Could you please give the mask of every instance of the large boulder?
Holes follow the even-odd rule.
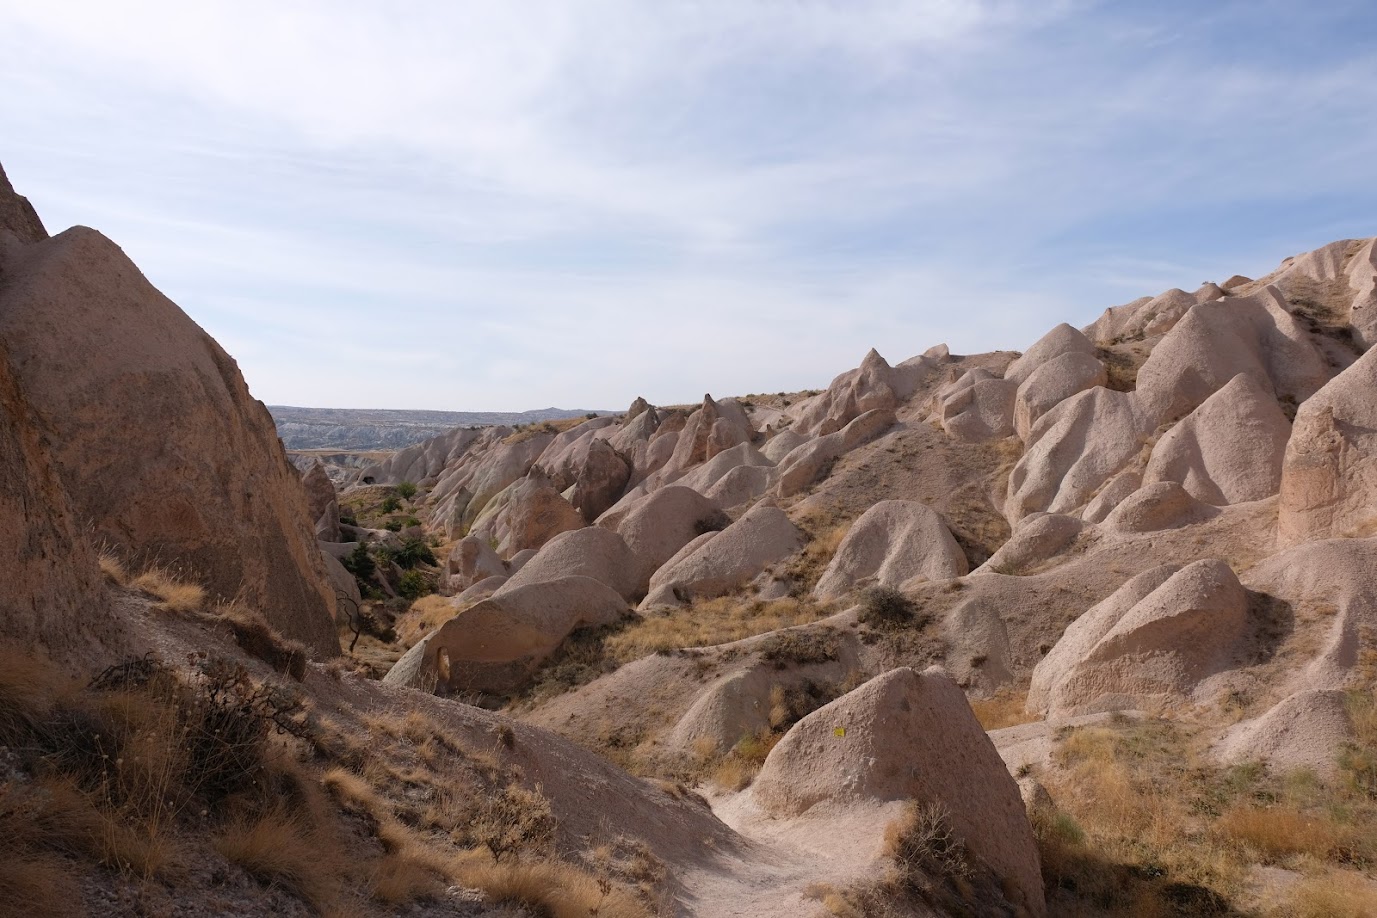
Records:
[[[583,527],[583,517],[554,487],[542,470],[537,465],[522,479],[514,483],[492,500],[474,525],[474,535],[496,538],[498,554],[509,555],[525,549],[538,549],[559,533]]]
[[[1015,396],[1018,388],[1015,382],[998,378],[984,368],[976,368],[969,371],[940,391],[936,397],[936,414],[948,436],[969,442],[981,442],[1006,437],[1014,433]]]
[[[1057,717],[1175,702],[1185,698],[1203,680],[1236,663],[1249,637],[1248,594],[1226,562],[1211,559],[1195,562],[1171,573],[1163,567],[1138,575],[1071,625],[1051,653],[1035,668],[1028,698],[1029,709]]]
[[[1033,425],[1027,443],[1027,450],[1010,474],[1005,514],[1012,524],[1035,512],[1068,513],[1086,504],[1108,480],[1136,457],[1154,429],[1156,423],[1142,415],[1131,394],[1098,387],[1081,392],[1056,406]]]
[[[1371,349],[1299,407],[1282,465],[1278,527],[1279,543],[1284,547],[1304,541],[1370,531],[1377,514],[1377,408],[1377,348]]]
[[[620,497],[630,478],[631,466],[604,438],[596,437],[588,444],[585,457],[574,482],[571,503],[582,515],[586,523],[591,524]]]
[[[681,605],[695,598],[709,598],[725,594],[745,584],[770,565],[787,558],[802,547],[803,535],[780,508],[770,505],[759,505],[720,533],[706,533],[707,539],[689,552],[682,552],[651,577],[650,587],[642,608]]]
[[[318,541],[337,542],[342,540],[340,525],[340,515],[335,487],[322,463],[317,459],[302,477],[302,484],[307,497],[309,519],[312,520]]]
[[[622,517],[614,528],[640,563],[637,578],[649,583],[651,576],[685,546],[704,533],[726,528],[730,521],[717,505],[702,495],[688,488],[671,485],[658,490],[643,498]]]
[[[532,674],[575,628],[612,624],[627,612],[625,601],[604,584],[585,577],[569,577],[532,584],[481,601],[464,610],[412,647],[386,674],[385,683],[427,688],[432,686],[441,694],[483,693],[496,695],[512,692],[524,685]]]
[[[1076,351],[1062,354],[1036,367],[1018,387],[1014,397],[1013,422],[1015,431],[1022,440],[1027,440],[1036,421],[1054,407],[1079,392],[1098,386],[1106,386],[1108,379],[1106,368],[1093,354]]]
[[[800,413],[795,426],[799,431],[824,436],[839,430],[863,414],[877,409],[895,411],[912,396],[922,378],[936,368],[937,362],[922,357],[893,368],[873,347],[866,355],[858,368],[839,375],[824,392],[812,400]]]
[[[794,449],[780,461],[776,488],[780,498],[797,494],[825,475],[832,463],[846,453],[878,437],[893,427],[897,419],[893,410],[876,408],[857,417],[840,430],[808,441]]]
[[[1287,310],[1287,304],[1276,287],[1266,287],[1250,296],[1194,305],[1174,328],[1159,342],[1138,372],[1135,395],[1143,413],[1154,425],[1184,417],[1242,372],[1252,376],[1260,385],[1294,404],[1300,404],[1327,382],[1331,370],[1303,327]]]
[[[1006,368],[1003,378],[1019,386],[1028,380],[1039,368],[1057,358],[1070,354],[1095,357],[1095,346],[1084,334],[1067,324],[1063,323],[1053,328]]]
[[[1176,481],[1160,481],[1142,487],[1119,503],[1103,520],[1106,529],[1127,533],[1145,533],[1180,527],[1212,518],[1220,513],[1216,508],[1197,499]]]
[[[901,500],[885,500],[874,504],[854,522],[816,585],[815,594],[821,598],[838,598],[858,588],[872,586],[897,587],[916,576],[935,581],[964,576],[968,570],[967,560],[939,515],[921,503]]]
[[[4,349],[0,345],[0,464],[6,471],[0,478],[0,523],[7,535],[7,548],[0,556],[0,575],[6,587],[0,592],[0,621],[4,622],[6,638],[22,648],[42,647],[60,658],[83,657],[117,646],[119,632],[105,598],[93,551],[83,535],[81,525],[50,459],[43,436],[14,379]],[[0,221],[5,217],[5,187],[0,174]],[[0,239],[0,282],[4,274],[4,241]]]
[[[562,533],[554,537],[511,577],[499,592],[504,593],[535,583],[573,576],[587,577],[605,584],[627,600],[638,599],[645,594],[649,577],[642,578],[642,569],[638,560],[622,538],[615,532],[599,527],[587,527]]]
[[[709,395],[704,396],[702,406],[690,415],[678,437],[671,457],[664,467],[665,471],[677,474],[708,460],[719,453],[742,443],[750,442],[754,437],[755,431],[744,409],[735,400],[727,399],[719,403]]]
[[[1263,499],[1279,492],[1283,459],[1292,428],[1272,393],[1252,376],[1241,373],[1204,401],[1198,408],[1167,431],[1154,447],[1143,476],[1144,484],[1166,481],[1177,482],[1196,499],[1218,506]]]
[[[39,242],[49,237],[39,217],[28,200],[15,192],[4,172],[0,166],[0,245],[5,244],[4,235],[8,233],[18,242],[24,244]]]
[[[47,240],[5,246],[0,301],[0,332],[21,390],[50,444],[52,461],[71,500],[78,525],[133,563],[175,565],[215,597],[236,598],[259,611],[285,636],[304,641],[316,654],[338,654],[333,598],[298,475],[287,459],[267,409],[252,397],[233,359],[172,302],[156,290],[113,242],[93,230],[78,226]]]
[[[488,540],[471,535],[462,539],[454,545],[447,559],[446,568],[448,574],[458,579],[458,585],[462,590],[482,580],[495,576],[504,576],[509,572],[507,567]]]
[[[946,673],[935,667],[920,674],[905,666],[885,673],[802,719],[771,751],[749,792],[764,811],[780,819],[798,816],[819,805],[904,800],[943,805],[949,815],[951,828],[967,848],[1021,893],[1022,904],[1032,915],[1044,914],[1043,888],[1035,840],[1017,785],[968,705],[965,695]]]
[[[1060,514],[1036,513],[1023,519],[1007,540],[977,571],[1011,574],[1030,574],[1033,568],[1055,557],[1075,542],[1085,528],[1085,523],[1076,517]]]
[[[1336,690],[1299,692],[1288,697],[1259,717],[1236,725],[1229,729],[1213,750],[1217,758],[1226,763],[1263,762],[1279,773],[1304,768],[1326,778],[1333,778],[1338,771],[1338,759],[1343,747],[1354,740],[1353,726],[1347,708],[1345,692]]]

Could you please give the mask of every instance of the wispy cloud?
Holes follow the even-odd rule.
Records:
[[[1374,18],[1361,4],[1230,3],[1129,8],[1094,3],[933,0],[781,0],[414,3],[392,8],[360,2],[0,3],[0,158],[51,225],[97,224],[238,357],[257,395],[273,402],[484,409],[540,405],[617,406],[639,393],[671,402],[702,394],[821,385],[875,344],[897,361],[945,338],[960,350],[1023,346],[1056,321],[1087,322],[1106,305],[1237,271],[1264,271],[1280,257],[1338,234],[1372,234],[1377,53],[1362,41]]]

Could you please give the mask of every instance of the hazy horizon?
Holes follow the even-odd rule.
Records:
[[[277,406],[502,412],[552,406],[617,411],[639,395],[659,404],[824,386],[874,347],[895,364],[943,341],[958,353],[1025,348],[1059,321],[1084,326],[1111,305],[1240,273],[1258,277],[1289,256],[1341,238],[1377,235],[1377,193],[1369,181],[1376,147],[1377,12],[1359,2],[1132,5],[895,0],[637,4],[626,1],[416,4],[397,16],[365,3],[37,4],[0,0],[0,161],[53,233],[76,223],[100,228],[237,359],[256,398]]]

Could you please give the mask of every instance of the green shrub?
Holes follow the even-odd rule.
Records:
[[[360,582],[366,584],[372,581],[376,567],[373,558],[369,553],[365,543],[359,542],[351,554],[341,559],[342,565]]]
[[[402,499],[411,500],[417,492],[417,487],[413,482],[405,481],[396,486],[396,492]]]
[[[413,601],[434,591],[433,587],[429,580],[422,572],[415,570],[408,570],[399,579],[397,590],[398,594],[405,599]]]
[[[411,538],[403,541],[399,548],[385,549],[381,552],[385,559],[392,562],[405,569],[415,568],[418,564],[437,565],[437,560],[429,545],[421,538]]]
[[[383,501],[379,509],[383,513],[392,513],[398,511],[401,505],[398,497],[394,495],[388,495]]]

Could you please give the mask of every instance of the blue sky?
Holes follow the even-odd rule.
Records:
[[[544,406],[620,408],[641,394],[655,402],[822,386],[874,346],[894,363],[944,341],[958,352],[1025,347],[1058,321],[1087,324],[1105,307],[1170,288],[1271,270],[1282,258],[1339,238],[1377,235],[1377,13],[1370,2],[1109,3],[850,0],[503,0],[499,2],[31,2],[0,1],[0,162],[54,231],[79,223],[100,228],[237,358],[256,396],[274,404],[506,411]]]

